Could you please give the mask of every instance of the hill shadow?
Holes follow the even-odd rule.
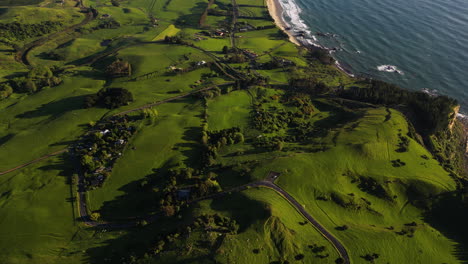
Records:
[[[7,142],[15,136],[15,134],[11,133],[9,134],[8,134],[2,137],[0,137],[0,146],[1,146]]]
[[[211,208],[218,211],[223,211],[231,215],[229,216],[237,221],[239,225],[239,233],[240,233],[246,230],[253,224],[259,220],[266,219],[271,215],[270,209],[268,205],[256,200],[250,198],[244,194],[240,192],[233,192],[235,193],[224,195],[212,200]]]
[[[313,125],[325,129],[333,129],[342,127],[348,123],[356,121],[364,116],[364,113],[361,111],[349,111],[343,108],[344,106],[326,103],[320,101],[314,100],[313,103],[321,112],[329,112],[330,114],[329,116],[323,119],[316,121]]]
[[[440,231],[443,235],[452,240],[456,243],[453,254],[463,263],[468,263],[468,201],[464,201],[460,194],[455,192],[451,192],[442,195],[437,198],[432,205],[432,208],[424,213],[423,217],[425,221],[433,227]]]
[[[82,109],[83,107],[84,97],[85,99],[86,95],[82,95],[78,96],[75,96],[62,99],[57,101],[53,101],[46,104],[40,106],[34,110],[24,112],[20,114],[16,115],[16,118],[34,118],[44,116],[50,116],[53,118],[57,118],[61,116],[67,112]]]
[[[113,200],[104,202],[100,209],[100,213],[103,219],[115,221],[127,221],[136,219],[148,215],[156,210],[158,205],[156,202],[156,195],[149,189],[147,189],[145,183],[151,181],[151,175],[142,179],[136,180],[124,185],[117,189],[124,193],[116,197]],[[100,188],[106,188],[105,184]]]

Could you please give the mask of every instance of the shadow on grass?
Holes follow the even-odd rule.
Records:
[[[56,175],[66,178],[66,184],[68,184],[70,193],[69,194],[70,196],[65,198],[66,202],[70,203],[72,213],[72,217],[73,221],[76,221],[75,209],[76,205],[76,196],[75,198],[76,191],[75,191],[73,179],[75,171],[75,167],[76,165],[74,160],[72,160],[68,153],[64,153],[58,156],[58,161],[51,164],[42,166],[38,168],[39,170],[46,171],[52,170],[59,171]]]
[[[69,97],[57,101],[53,101],[49,103],[41,105],[37,109],[25,112],[17,115],[16,118],[34,118],[44,116],[50,116],[53,118],[57,118],[61,116],[67,112],[77,110],[83,108],[84,99],[86,95],[81,95],[79,96]]]
[[[130,228],[123,230],[114,230],[110,238],[100,243],[98,247],[89,248],[86,252],[87,257],[84,263],[98,264],[105,263],[201,263],[209,263],[206,257],[196,257],[188,259],[184,259],[183,261],[177,260],[175,256],[168,259],[161,258],[151,254],[151,250],[156,244],[160,235],[164,236],[179,230],[193,221],[193,208],[188,208],[181,212],[181,218],[174,217],[168,218],[158,218],[152,223],[145,226]],[[105,236],[106,234],[102,232],[103,230],[96,229],[95,236]],[[178,250],[173,252],[173,254],[179,254]],[[141,262],[134,262],[138,259]]]
[[[463,263],[468,263],[468,201],[463,199],[458,193],[453,192],[447,193],[439,197],[433,204],[431,210],[428,210],[424,215],[424,220],[443,234],[448,238],[452,240],[456,243],[453,254]]]
[[[188,167],[195,168],[200,168],[202,160],[201,158],[203,153],[201,145],[199,142],[202,137],[202,132],[200,127],[189,127],[185,129],[185,130],[182,136],[182,140],[189,142],[175,144],[175,147],[182,148],[185,150],[180,151],[186,158],[185,162]]]
[[[227,213],[230,217],[238,222],[239,226],[239,233],[240,233],[246,230],[255,223],[260,220],[266,220],[271,214],[270,209],[268,205],[259,201],[252,199],[240,192],[234,192],[234,193],[225,195],[220,197],[213,200],[212,199],[211,208],[215,210]]]
[[[14,134],[10,133],[11,134],[8,134],[2,137],[0,137],[0,146],[4,144],[14,137]]]
[[[118,189],[120,191],[125,193],[110,201],[105,201],[100,210],[101,217],[105,220],[120,221],[127,221],[148,215],[156,210],[158,206],[156,196],[150,189],[145,188],[145,183],[149,181],[151,176],[144,177],[145,178],[128,183]],[[106,188],[105,184],[102,188]]]
[[[201,16],[205,10],[208,4],[204,2],[200,2],[195,5],[195,6],[191,8],[188,14],[184,14],[179,16],[175,23],[176,26],[187,27],[187,26],[197,28],[199,27],[199,23]]]
[[[323,119],[316,121],[313,125],[325,129],[333,129],[342,127],[347,124],[351,122],[355,122],[356,121],[364,116],[364,112],[358,111],[348,111],[342,106],[336,103],[330,102],[326,102],[315,100],[313,102],[316,107],[322,112],[329,112],[330,114],[329,116]]]

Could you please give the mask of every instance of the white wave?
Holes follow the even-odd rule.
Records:
[[[468,120],[468,116],[466,114],[458,113],[457,116],[457,118],[461,119]]]
[[[353,73],[347,70],[341,65],[339,61],[336,60],[335,63],[336,67],[337,67],[342,71],[349,75],[349,76],[354,78],[356,76]]]
[[[283,17],[288,19],[283,19],[288,26],[291,27],[293,32],[302,35],[296,37],[299,41],[306,45],[311,45],[323,48],[320,44],[317,43],[317,39],[312,33],[309,27],[305,22],[300,16],[302,12],[301,8],[298,6],[294,0],[280,0],[279,2],[282,8],[283,12]]]
[[[400,70],[396,67],[398,66],[390,65],[381,65],[376,68],[380,71],[393,73],[396,72],[402,75],[404,74],[403,71]]]
[[[437,90],[436,89],[432,89],[432,90],[427,88],[423,88],[422,91],[423,92],[429,95],[433,96],[437,96],[439,95]]]

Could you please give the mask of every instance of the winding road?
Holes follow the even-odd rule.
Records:
[[[65,28],[57,32],[47,35],[25,45],[19,50],[17,52],[15,56],[15,60],[22,63],[30,68],[32,66],[28,58],[28,55],[31,50],[46,43],[47,42],[59,36],[64,33],[73,31],[87,24],[92,21],[96,18],[97,13],[91,9],[83,6],[82,1],[79,1],[80,11],[85,13],[85,18],[79,23]]]
[[[212,199],[226,195],[235,192],[240,192],[255,187],[271,189],[281,196],[287,201],[301,214],[302,214],[317,231],[334,246],[339,255],[343,260],[342,264],[350,264],[349,254],[343,244],[311,215],[307,212],[303,206],[286,191],[274,183],[275,177],[267,177],[265,180],[258,181],[206,196],[198,198],[188,202],[188,204],[198,203],[200,201]],[[159,215],[154,215],[134,221],[121,223],[103,222],[92,221],[89,216],[86,201],[86,192],[84,186],[84,175],[79,172],[78,196],[79,200],[78,204],[80,217],[85,224],[93,227],[97,227],[105,229],[114,229],[134,227],[138,225],[139,220],[144,220],[149,223],[154,222],[158,219]]]
[[[350,264],[349,254],[343,244],[311,215],[305,209],[305,208],[286,191],[274,183],[275,177],[269,177],[264,180],[258,181],[237,187],[224,191],[190,201],[189,204],[197,203],[201,201],[223,196],[230,193],[243,191],[253,187],[266,188],[271,189],[288,201],[295,209],[307,219],[318,232],[332,244],[345,264]],[[78,170],[78,177],[77,194],[79,215],[84,223],[89,226],[107,229],[127,228],[137,226],[140,220],[145,220],[150,223],[156,221],[160,215],[154,215],[139,219],[127,222],[100,222],[91,220],[88,211],[84,174]],[[86,17],[79,23],[66,28],[60,31],[41,38],[25,45],[22,49],[18,51],[15,57],[16,60],[28,66],[31,66],[28,57],[28,53],[33,49],[57,37],[66,32],[72,31],[88,23],[96,18],[96,13],[81,5],[81,9],[86,12]],[[216,86],[210,86],[194,91],[131,109],[115,114],[116,115],[122,115],[152,107],[214,88]],[[68,149],[63,149],[49,154],[0,173],[2,175],[15,171],[53,156],[59,155],[68,151]],[[235,47],[235,35],[238,12],[237,3],[233,0],[233,20],[234,24],[231,36],[231,45]],[[219,65],[217,65],[225,74],[233,79],[239,79],[230,75]],[[214,55],[200,48],[195,47],[212,56]],[[230,85],[235,82],[230,82],[221,85]],[[215,63],[218,62],[216,57]]]

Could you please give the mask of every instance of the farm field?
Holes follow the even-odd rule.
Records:
[[[263,0],[199,0],[71,1],[0,0],[0,242],[1,264],[72,263],[118,263],[137,264],[160,263],[339,263],[463,263],[467,261],[468,230],[465,223],[467,218],[464,127],[455,119],[459,104],[454,99],[407,91],[388,83],[362,77],[353,77],[338,69],[328,51],[290,43],[286,34],[276,27]]]

